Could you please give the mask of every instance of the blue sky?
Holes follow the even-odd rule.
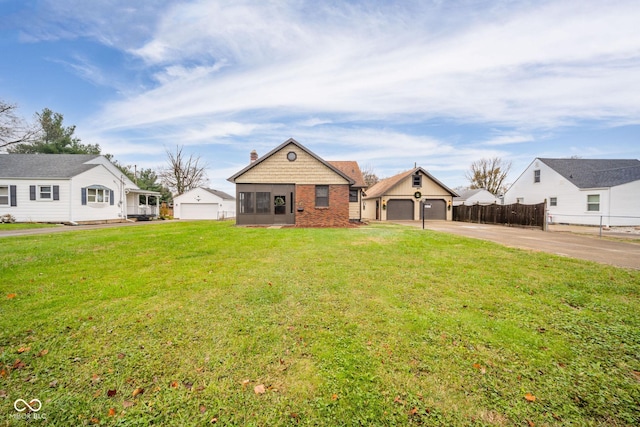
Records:
[[[473,161],[496,156],[513,163],[508,181],[512,183],[535,157],[640,158],[640,1],[520,1],[481,0],[363,1],[250,0],[246,1],[78,0],[0,0],[0,99],[19,105],[18,114],[29,120],[45,107],[62,114],[84,143],[96,143],[122,163],[157,169],[166,164],[166,151],[183,144],[185,153],[199,155],[207,164],[210,187],[233,192],[226,179],[246,165],[252,148],[262,155],[292,137],[326,160],[354,160],[384,178],[419,164],[451,188],[466,185],[465,173]]]

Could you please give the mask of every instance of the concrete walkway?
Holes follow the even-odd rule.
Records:
[[[563,256],[587,260],[629,269],[640,269],[640,240],[631,239],[627,241],[599,238],[599,229],[595,228],[588,230],[582,226],[582,233],[562,226],[557,227],[551,226],[549,231],[492,225],[446,221],[427,221],[424,229],[443,232],[496,242],[506,246],[536,251],[541,251]],[[395,221],[393,223],[422,228],[422,221]]]

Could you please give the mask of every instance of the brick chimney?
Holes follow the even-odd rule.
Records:
[[[255,162],[258,158],[258,154],[257,154],[256,150],[252,150],[250,153],[250,163],[251,163]]]

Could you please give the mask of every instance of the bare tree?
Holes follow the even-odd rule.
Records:
[[[208,181],[205,170],[207,165],[202,163],[200,157],[192,154],[187,157],[183,152],[183,146],[176,146],[176,152],[172,152],[167,149],[166,151],[168,158],[168,166],[160,172],[160,177],[162,181],[175,195],[179,195],[185,192],[202,185],[205,185]]]
[[[379,180],[378,176],[374,173],[373,168],[370,164],[366,164],[361,170],[363,177],[364,180],[368,188],[379,182]]]
[[[482,188],[496,195],[503,193],[506,189],[504,187],[504,182],[511,168],[511,161],[507,162],[498,157],[487,159],[483,159],[473,162],[470,169],[464,176],[470,181],[469,189],[478,189]]]
[[[0,149],[5,149],[10,146],[17,144],[33,142],[39,133],[39,129],[35,126],[28,124],[16,115],[17,106],[14,104],[10,104],[0,100]]]

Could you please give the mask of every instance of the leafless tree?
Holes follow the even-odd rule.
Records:
[[[472,163],[470,170],[465,175],[470,184],[469,189],[478,189],[482,188],[496,195],[504,193],[506,190],[504,187],[504,182],[511,168],[511,162],[504,161],[498,157],[488,159],[484,158]]]
[[[28,124],[22,119],[16,115],[17,106],[14,104],[10,104],[0,100],[0,149],[5,149],[10,146],[17,144],[32,142],[39,135],[39,130],[36,126]]]
[[[192,154],[187,157],[183,152],[183,146],[176,146],[175,152],[166,149],[168,166],[160,171],[160,178],[164,185],[172,191],[175,195],[179,195],[194,188],[204,185],[208,182],[206,175],[206,164],[202,162],[200,157]]]
[[[373,168],[371,165],[367,164],[361,170],[363,177],[364,180],[368,188],[380,181],[378,177],[374,172]]]

